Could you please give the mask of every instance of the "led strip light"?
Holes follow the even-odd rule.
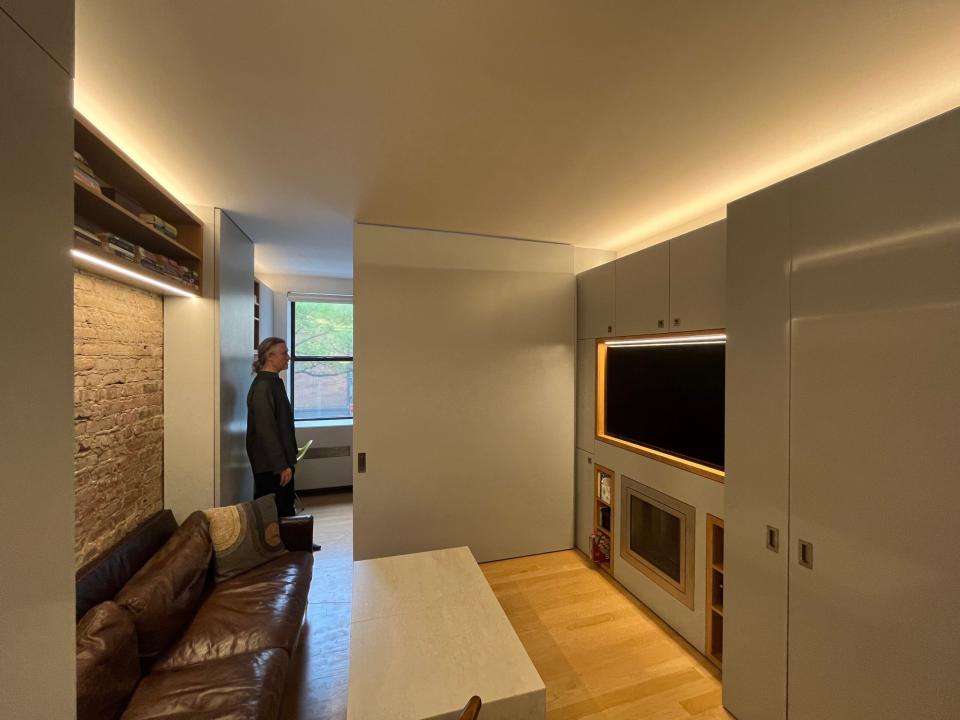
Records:
[[[642,338],[627,340],[615,340],[603,342],[606,346],[611,347],[659,346],[666,345],[701,345],[724,344],[727,338],[726,334],[705,334],[700,335]]]
[[[71,254],[75,257],[85,262],[96,265],[155,286],[169,292],[183,297],[194,298],[198,297],[197,295],[147,276],[77,249],[71,249]]]

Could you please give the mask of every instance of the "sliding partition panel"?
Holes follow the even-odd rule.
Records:
[[[354,452],[365,454],[365,471],[354,465],[354,544],[356,560],[467,544],[481,561],[570,548],[573,544],[574,469],[575,281],[571,246],[359,224],[355,229],[355,399]]]
[[[723,643],[724,705],[740,720],[775,720],[785,718],[787,675],[787,555],[789,464],[789,258],[789,184],[779,184],[728,206],[727,237],[727,289],[726,408],[724,580],[724,638]],[[780,535],[780,551],[768,547],[768,527]]]
[[[956,514],[960,499],[960,222],[960,111],[936,118],[796,178],[793,221],[791,406],[789,720],[955,718],[960,707],[960,687],[955,676],[960,665],[960,569]],[[805,558],[797,558],[800,541],[810,543]]]

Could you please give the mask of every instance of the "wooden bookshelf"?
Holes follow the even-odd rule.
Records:
[[[706,524],[706,604],[705,608],[706,622],[705,649],[707,657],[718,667],[722,667],[723,639],[723,600],[724,578],[724,520],[707,513]]]
[[[168,258],[196,273],[200,279],[200,287],[145,266],[137,259],[129,259],[81,240],[74,240],[74,248],[115,267],[111,268],[80,259],[76,261],[86,269],[161,294],[173,294],[154,285],[151,280],[197,295],[202,294],[203,258],[202,221],[163,188],[121,150],[79,113],[74,114],[74,149],[81,154],[105,188],[99,192],[74,178],[75,224],[93,231],[112,233],[150,253]],[[140,218],[138,212],[154,214],[177,229],[177,238],[173,239]]]
[[[605,537],[608,550],[606,559],[595,560],[600,568],[612,575],[614,558],[615,500],[614,471],[594,463],[594,535],[599,538]],[[608,498],[604,499],[601,493],[601,478],[608,478],[610,491]]]

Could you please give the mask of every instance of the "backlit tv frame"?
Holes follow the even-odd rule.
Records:
[[[638,444],[607,434],[605,426],[606,406],[606,357],[609,343],[625,343],[634,341],[683,340],[694,342],[694,338],[722,336],[725,342],[725,329],[678,333],[619,337],[613,338],[597,338],[596,343],[596,388],[595,433],[596,439],[649,458],[721,483],[725,482],[725,471],[721,470],[653,448]]]

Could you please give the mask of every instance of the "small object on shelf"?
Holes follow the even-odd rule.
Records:
[[[599,477],[599,494],[600,500],[608,505],[611,504],[612,484],[612,477],[602,472]]]
[[[102,194],[102,190],[100,182],[92,175],[77,167],[74,167],[73,174],[75,179],[80,183],[89,189],[99,194]]]
[[[138,216],[146,223],[170,238],[176,240],[178,236],[178,232],[177,228],[156,215],[149,213],[142,213]]]
[[[595,533],[590,536],[591,553],[593,562],[602,565],[610,565],[610,538],[602,533]]]
[[[96,234],[90,230],[74,225],[74,238],[83,242],[83,243],[99,249],[103,247],[101,240]]]

